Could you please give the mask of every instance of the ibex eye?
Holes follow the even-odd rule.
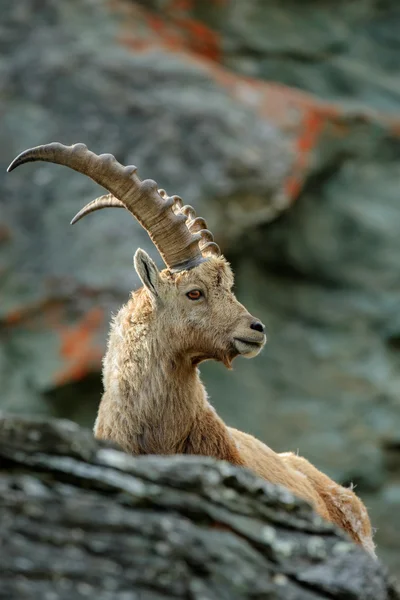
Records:
[[[193,300],[197,300],[201,298],[203,295],[201,291],[196,289],[197,290],[192,290],[187,293],[186,295],[189,299]]]

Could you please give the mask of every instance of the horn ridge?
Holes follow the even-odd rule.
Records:
[[[196,216],[196,212],[193,207],[189,205],[186,205],[181,208],[181,212],[187,216],[188,220],[186,224],[188,228],[192,233],[196,232],[200,234],[201,238],[199,243],[199,247],[202,253],[203,257],[207,257],[211,255],[217,256],[221,256],[221,251],[218,245],[214,241],[213,234],[208,229],[207,224],[204,218]]]
[[[26,150],[18,155],[8,167],[8,173],[24,163],[36,161],[46,161],[66,166],[89,177],[105,188],[109,193],[97,198],[82,208],[72,220],[74,224],[89,213],[107,207],[126,208],[147,231],[167,266],[175,271],[178,264],[183,268],[191,268],[203,260],[204,248],[202,243],[203,253],[200,247],[202,240],[202,231],[206,230],[206,221],[196,217],[196,213],[191,206],[182,206],[183,202],[179,196],[168,196],[165,190],[158,191],[156,182],[148,179],[141,181],[137,174],[137,169],[134,165],[122,166],[112,154],[95,154],[82,143],[66,146],[58,142],[54,142]]]
[[[151,180],[141,181],[136,173],[136,166],[123,167],[112,154],[104,154],[98,155],[88,150],[84,144],[76,144],[72,146],[65,146],[58,142],[54,142],[24,151],[10,164],[9,171],[25,163],[39,160],[64,165],[90,177],[96,182],[106,188],[109,194],[94,201],[82,209],[72,221],[76,222],[87,214],[106,206],[119,207],[125,206],[148,232],[168,268],[186,261],[193,263],[201,260],[202,256],[198,244],[192,244],[193,237],[180,216],[175,214],[172,208],[174,201],[166,202],[158,192],[156,183]]]

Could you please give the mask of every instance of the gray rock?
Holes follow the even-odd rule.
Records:
[[[33,420],[3,415],[0,419],[0,454],[3,474],[0,485],[2,551],[0,555],[0,597],[9,600],[82,598],[116,599],[207,598],[211,600],[257,598],[308,600],[327,598],[362,600],[396,600],[400,597],[394,583],[381,565],[313,512],[310,506],[282,488],[268,484],[248,472],[225,463],[199,457],[150,457],[133,458],[104,444],[95,444],[90,435],[68,421]]]
[[[400,9],[396,0],[387,0],[381,3],[364,0],[357,2],[323,2],[312,0],[281,2],[277,0],[235,0],[235,2],[189,2],[191,18],[204,20],[211,29],[208,34],[214,45],[214,54],[224,65],[247,76],[280,82],[284,84],[305,90],[330,101],[344,101],[350,106],[366,105],[397,115],[400,100],[398,31],[400,27]],[[170,20],[175,21],[177,28],[182,30],[189,47],[207,54],[207,45],[204,49],[195,39],[191,39],[189,27],[182,18],[181,4],[162,0],[146,0],[141,2],[145,7],[152,7]]]
[[[87,179],[55,165],[28,165],[6,177],[5,167],[20,150],[55,138],[66,143],[84,141],[97,152],[112,151],[121,162],[137,164],[142,177],[153,177],[170,192],[178,192],[206,218],[236,270],[238,298],[266,323],[270,344],[255,361],[236,361],[233,374],[209,363],[202,369],[212,401],[227,423],[257,435],[277,451],[297,450],[341,483],[354,482],[370,510],[380,556],[399,573],[399,427],[400,340],[399,301],[399,129],[396,120],[376,111],[398,112],[399,98],[397,89],[399,9],[392,0],[382,3],[281,2],[242,0],[231,3],[190,3],[193,9],[182,10],[182,3],[155,0],[113,3],[73,0],[68,3],[2,0],[0,30],[0,136],[0,356],[1,406],[14,411],[58,415],[92,425],[101,390],[99,373],[109,318],[138,284],[130,259],[139,245],[157,257],[144,232],[131,221],[130,230],[124,211],[103,211],[70,229],[68,223],[77,210],[101,191]],[[329,105],[293,89],[267,83],[264,78],[292,85],[332,101]],[[282,218],[266,226],[290,201],[294,205]],[[168,43],[179,38],[179,45],[172,52]],[[193,53],[220,61],[200,61]]]
[[[107,4],[76,0],[67,5],[47,1],[39,4],[26,0],[17,4],[8,0],[2,8],[2,26],[6,34],[1,48],[0,69],[2,86],[1,109],[0,187],[1,219],[0,253],[2,296],[0,319],[4,326],[4,340],[0,357],[0,372],[4,381],[2,405],[22,412],[28,405],[37,412],[49,411],[42,392],[79,379],[99,367],[110,311],[116,309],[138,283],[130,258],[139,245],[158,258],[144,231],[121,211],[105,211],[70,229],[68,222],[84,203],[103,192],[88,179],[55,165],[38,164],[6,176],[5,169],[13,157],[25,148],[58,139],[67,144],[81,140],[96,152],[112,152],[123,164],[136,163],[143,178],[151,177],[171,193],[178,192],[201,213],[206,209],[209,226],[218,234],[224,226],[225,245],[237,231],[236,219],[225,210],[228,197],[249,193],[256,185],[259,204],[273,206],[292,160],[280,130],[267,122],[260,123],[254,112],[232,97],[215,82],[205,68],[182,57],[158,49],[136,54],[117,42],[119,21],[107,8]]]

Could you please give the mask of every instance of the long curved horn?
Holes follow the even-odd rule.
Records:
[[[158,192],[156,183],[152,180],[141,181],[137,175],[135,166],[123,166],[110,154],[103,154],[99,156],[88,150],[84,143],[67,146],[55,142],[26,150],[16,157],[8,168],[9,172],[23,164],[34,161],[45,161],[67,166],[89,177],[107,189],[117,202],[112,201],[111,205],[120,207],[121,203],[130,211],[149,234],[166,265],[173,270],[181,270],[191,268],[203,260],[199,246],[202,236],[200,232],[192,233],[186,225],[187,217],[180,211],[174,212],[173,208],[175,204],[174,197],[162,197]]]
[[[122,202],[116,198],[111,194],[105,194],[93,200],[83,207],[72,219],[70,224],[74,224],[88,214],[107,207],[113,207],[122,208],[126,209],[126,207],[123,202]]]
[[[220,256],[221,252],[219,247],[214,241],[213,234],[208,230],[206,221],[201,217],[197,217],[194,209],[190,206],[182,206],[182,200],[177,196],[173,196],[172,199],[174,201],[173,208],[174,212],[179,212],[187,216],[186,226],[192,234],[199,233],[201,237],[199,241],[199,247],[203,257],[207,257],[211,255]],[[99,197],[86,204],[74,217],[71,221],[71,224],[74,224],[85,216],[91,213],[104,208],[126,208],[125,205],[111,194],[107,194]],[[157,191],[163,199],[168,201],[170,199],[163,188]]]

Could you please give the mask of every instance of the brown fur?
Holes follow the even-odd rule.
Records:
[[[145,287],[135,292],[113,321],[104,363],[104,392],[95,426],[95,437],[113,440],[130,454],[167,454],[182,453],[206,455],[226,460],[236,465],[247,467],[268,481],[285,486],[297,495],[309,501],[320,515],[342,527],[356,541],[373,554],[371,527],[365,507],[352,490],[339,486],[304,459],[290,453],[278,454],[252,436],[226,426],[209,403],[206,392],[200,379],[197,365],[204,360],[215,359],[230,367],[232,360],[240,354],[249,357],[255,356],[265,343],[265,336],[249,327],[255,320],[237,300],[231,290],[233,283],[232,271],[224,258],[212,258],[189,271],[173,274],[167,270],[159,273],[150,258],[139,250],[134,261]],[[185,294],[192,289],[200,289],[205,297],[199,301],[190,301]],[[253,340],[260,345],[254,349],[233,341],[238,337]]]

